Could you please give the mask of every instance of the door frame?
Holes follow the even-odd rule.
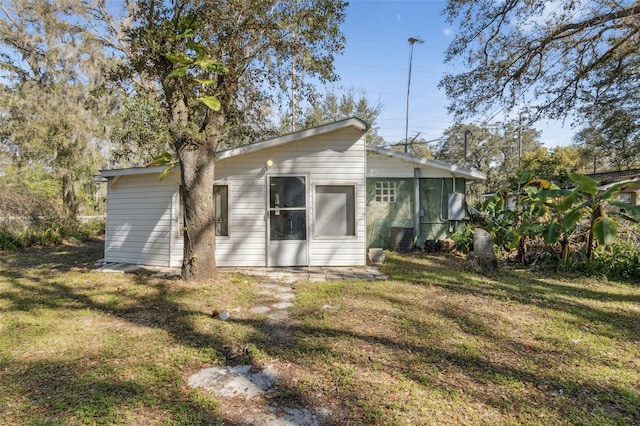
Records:
[[[312,210],[310,204],[311,199],[310,188],[310,172],[302,173],[290,172],[292,173],[270,173],[266,174],[265,218],[266,227],[265,228],[265,263],[267,267],[305,266],[310,266],[310,226],[311,220],[310,215]],[[270,187],[271,179],[282,177],[300,177],[304,178],[305,188],[305,204],[304,208],[305,214],[305,240],[293,240],[271,241],[271,194]],[[286,265],[280,264],[275,264],[271,260],[271,250],[278,244],[282,248],[291,247],[295,247],[296,244],[302,244],[304,259],[302,262],[292,262]]]

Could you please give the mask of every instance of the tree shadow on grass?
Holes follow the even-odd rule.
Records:
[[[152,424],[159,422],[178,424],[221,424],[223,420],[218,405],[210,399],[200,398],[197,391],[187,391],[180,383],[180,377],[167,374],[162,382],[152,383],[144,379],[112,377],[112,373],[93,366],[85,366],[76,361],[46,361],[40,360],[32,362],[7,362],[1,378],[5,385],[5,397],[16,394],[29,397],[30,413],[24,413],[23,422],[30,424]],[[161,391],[149,392],[150,387],[161,387]]]
[[[482,347],[466,349],[463,341],[458,348],[438,344],[436,339],[424,338],[422,344],[410,343],[405,339],[393,339],[380,334],[367,334],[344,329],[336,323],[322,327],[303,325],[294,327],[292,331],[295,354],[288,360],[305,359],[308,364],[322,363],[328,360],[365,369],[365,377],[381,368],[391,377],[403,377],[430,393],[437,392],[454,400],[464,396],[463,403],[482,404],[495,409],[507,417],[514,415],[525,415],[525,422],[543,414],[555,419],[569,419],[577,415],[579,419],[592,418],[622,424],[635,424],[640,422],[640,398],[634,390],[626,387],[603,383],[597,380],[561,374],[550,363],[548,372],[541,364],[550,358],[560,359],[563,355],[540,346],[529,346],[508,336],[495,333],[473,318],[449,313],[448,320],[465,324],[466,331],[481,339],[486,344],[496,347],[516,360],[493,359],[482,351]],[[367,408],[371,396],[362,383],[357,383],[336,393],[333,397],[342,401],[346,406]],[[416,324],[415,333],[433,332],[433,324]],[[392,321],[407,324],[415,319],[408,313],[399,315]],[[401,307],[400,312],[412,311],[404,299],[394,299]],[[372,348],[369,353],[353,354],[354,348]],[[390,359],[381,360],[376,357],[377,352],[391,354]],[[525,357],[534,367],[529,368],[520,364]],[[368,356],[368,362],[361,359]]]
[[[48,338],[47,316],[64,318],[63,322],[90,318],[91,327],[116,327],[119,320],[135,325],[134,329],[160,330],[167,333],[173,346],[195,349],[198,353],[188,361],[191,367],[181,367],[178,361],[168,361],[169,366],[153,365],[153,361],[142,358],[143,354],[128,353],[132,348],[122,347],[123,354],[114,353],[112,349],[105,355],[100,348],[87,348],[87,354],[60,357],[56,354],[31,361],[0,346],[0,387],[6,388],[5,398],[14,398],[32,409],[22,420],[31,423],[56,424],[81,423],[145,423],[144,412],[160,417],[147,420],[151,423],[162,422],[174,424],[216,424],[235,425],[234,417],[225,417],[221,410],[221,402],[205,391],[190,389],[186,384],[187,377],[205,365],[225,364],[224,352],[226,347],[253,345],[259,348],[271,347],[272,343],[266,333],[269,327],[264,321],[245,321],[244,335],[226,335],[220,330],[234,324],[221,322],[209,313],[180,303],[180,298],[190,291],[199,291],[197,286],[189,287],[176,280],[154,278],[145,273],[118,275],[101,274],[89,271],[96,259],[89,256],[81,258],[82,247],[35,250],[26,255],[6,256],[0,259],[0,305],[7,316],[0,320],[0,339],[19,341],[17,333],[31,332],[31,339]],[[120,335],[109,335],[107,339],[115,339],[125,346],[131,329],[125,328]],[[122,362],[131,363],[132,375],[124,378],[118,364],[122,356]],[[256,364],[249,353],[233,362]],[[209,331],[204,331],[197,323],[209,325]],[[305,405],[304,397],[298,396],[300,405]],[[98,250],[93,250],[94,256],[101,254]],[[294,387],[292,394],[299,394]]]
[[[573,286],[560,284],[536,277],[531,274],[524,276],[518,272],[505,270],[493,277],[478,276],[470,282],[468,277],[474,277],[474,273],[459,277],[458,271],[464,271],[467,267],[466,262],[460,258],[433,256],[429,258],[429,269],[425,270],[424,265],[414,261],[409,257],[398,257],[393,259],[394,269],[404,270],[406,274],[420,277],[420,280],[413,280],[414,284],[426,285],[439,287],[455,293],[529,305],[554,312],[573,315],[580,322],[598,324],[598,333],[608,337],[625,339],[631,342],[640,341],[640,316],[632,313],[623,313],[617,310],[608,310],[594,307],[591,302],[606,303],[612,302],[633,303],[640,303],[640,291],[635,291],[633,287],[623,288],[625,294],[614,293],[606,290],[596,290],[579,285]],[[455,273],[450,271],[455,267]]]
[[[636,423],[640,421],[637,396],[628,389],[587,380],[580,381],[488,358],[481,354],[430,344],[409,343],[404,340],[342,329],[337,324],[321,327],[306,325],[303,318],[288,327],[289,339],[280,339],[269,333],[274,330],[266,321],[241,317],[228,323],[246,326],[249,331],[239,342],[214,331],[205,334],[194,326],[194,319],[207,319],[211,314],[186,307],[175,300],[176,291],[171,280],[153,279],[144,275],[136,275],[136,285],[144,291],[124,291],[105,281],[107,296],[103,302],[85,288],[62,281],[59,272],[48,274],[32,270],[36,265],[68,272],[75,268],[89,268],[93,261],[87,259],[81,266],[67,267],[62,265],[78,259],[73,249],[64,248],[61,253],[51,250],[43,253],[41,264],[14,258],[0,259],[0,276],[10,283],[12,290],[0,293],[0,298],[10,305],[10,312],[34,312],[41,309],[78,311],[88,310],[146,328],[163,330],[176,342],[188,348],[221,350],[230,344],[252,345],[265,354],[303,368],[314,362],[322,364],[326,358],[350,362],[332,343],[347,340],[354,346],[369,345],[393,352],[395,359],[384,366],[391,375],[401,376],[426,389],[438,389],[443,395],[464,393],[468,398],[506,413],[514,409],[527,412],[546,411],[559,418],[571,416],[577,410],[613,421]],[[186,424],[234,423],[219,412],[217,406],[184,385],[185,377],[174,371],[164,372],[154,384],[141,379],[120,377],[82,359],[66,361],[44,361],[22,364],[1,353],[3,359],[0,380],[13,390],[13,394],[28,398],[43,423],[69,423],[84,418],[99,422],[116,415],[117,407],[130,407],[133,413],[156,409],[165,414],[170,422]],[[540,280],[526,283],[506,284],[498,280],[463,283],[460,275],[445,273],[451,266],[451,260],[433,263],[421,277],[419,269],[425,266],[402,258],[394,261],[396,267],[416,276],[415,285],[438,287],[448,292],[515,302],[573,315],[585,321],[600,321],[605,312],[568,300],[554,300],[553,295],[567,296],[568,289]],[[433,313],[458,324],[465,333],[475,335],[516,354],[530,354],[536,362],[544,362],[548,353],[543,347],[523,346],[520,342],[498,333],[475,317],[442,308]],[[328,395],[346,413],[360,406],[358,416],[365,423],[369,397],[365,389],[346,384],[341,389]],[[618,313],[613,316],[616,337],[637,341],[638,328],[627,315]],[[399,307],[405,323],[415,321],[410,312],[424,308],[424,303],[409,307],[407,300],[400,297],[388,297],[387,301]],[[535,398],[519,392],[502,392],[498,388],[503,381],[520,382]],[[302,406],[314,404],[293,383],[287,390]],[[478,386],[463,388],[448,376],[463,375]],[[415,323],[415,328],[427,331],[431,325]],[[590,290],[584,297],[596,298],[598,291]],[[163,393],[151,390],[164,385]],[[487,383],[497,388],[487,391]]]

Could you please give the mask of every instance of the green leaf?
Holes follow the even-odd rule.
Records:
[[[190,39],[186,42],[186,46],[194,51],[199,55],[202,55],[205,50],[203,44],[192,39]]]
[[[573,204],[579,196],[579,192],[577,191],[572,191],[567,195],[558,203],[557,208],[560,211],[566,211],[570,208],[571,208]]]
[[[562,226],[564,230],[569,230],[573,228],[582,217],[582,211],[578,210],[572,210],[564,216]]]
[[[164,165],[168,165],[174,163],[175,161],[173,156],[172,153],[165,151],[157,156],[150,162],[145,166],[147,167],[151,167]]]
[[[178,38],[188,38],[190,39],[194,37],[195,35],[195,30],[192,28],[187,28],[183,33],[179,34],[178,33]]]
[[[175,78],[180,77],[186,74],[189,69],[189,66],[183,66],[175,69],[166,77],[171,78]]]
[[[168,166],[161,172],[159,176],[159,180],[163,180],[169,173],[170,172],[176,167],[177,163],[173,163],[175,164],[166,165]]]
[[[559,224],[555,222],[551,222],[546,226],[546,230],[543,233],[543,237],[546,244],[552,244],[557,242],[561,233],[561,229]]]
[[[540,224],[536,223],[531,223],[522,227],[521,229],[528,231],[530,231],[535,234],[537,235],[542,233],[546,228]]]
[[[536,198],[540,191],[538,187],[532,186],[528,186],[524,188],[524,192],[531,198]]]
[[[569,175],[570,179],[578,185],[578,191],[589,194],[594,195],[598,194],[598,188],[597,181],[587,176],[572,172]]]
[[[618,213],[627,220],[637,223],[640,222],[640,207],[617,199],[613,199],[608,201],[608,205],[609,204],[618,208],[624,210],[624,213]]]
[[[198,58],[195,62],[199,67],[203,69],[207,69],[211,66],[217,64],[217,62],[207,56],[208,57],[202,57]]]
[[[525,184],[526,183],[532,178],[533,174],[534,173],[530,170],[526,170],[519,176],[518,180],[518,184],[521,185]]]
[[[596,239],[600,244],[609,245],[615,242],[617,234],[617,222],[605,214],[597,218],[593,226],[593,234]]]
[[[506,233],[505,238],[508,243],[508,247],[511,249],[515,249],[518,245],[522,237],[522,234],[516,230],[511,229],[513,230],[510,230]]]
[[[217,111],[220,109],[221,105],[220,101],[214,96],[204,96],[202,97],[197,98],[197,99],[204,104],[209,108],[215,111]]]
[[[170,60],[173,64],[182,65],[189,65],[193,64],[194,61],[183,53],[179,53],[175,54],[166,54],[165,57]]]
[[[213,79],[193,79],[197,82],[201,84],[205,87],[212,85],[217,83],[217,80]]]
[[[603,193],[601,194],[600,199],[603,200],[609,200],[614,196],[627,187],[631,185],[631,183],[629,182],[624,182],[613,185],[609,188]]]

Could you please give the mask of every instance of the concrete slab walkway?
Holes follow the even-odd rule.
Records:
[[[373,266],[352,266],[350,267],[229,267],[219,267],[218,271],[222,273],[239,273],[263,278],[267,281],[292,282],[318,282],[342,280],[385,280],[389,277]],[[180,276],[180,268],[167,268],[121,263],[105,263],[101,260],[96,263],[98,271],[109,273],[125,273],[143,269],[154,272],[157,277],[170,276]]]
[[[291,283],[296,282],[318,282],[342,280],[385,280],[390,278],[374,266],[353,266],[349,267],[268,267],[262,268],[258,267],[244,268],[218,268],[222,272],[230,272],[262,277],[272,281],[287,282]]]

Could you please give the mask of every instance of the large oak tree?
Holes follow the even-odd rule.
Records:
[[[184,280],[205,280],[215,276],[215,234],[212,187],[216,152],[223,146],[233,145],[234,125],[251,122],[268,105],[271,98],[277,100],[294,76],[304,72],[309,83],[315,78],[321,81],[333,81],[337,79],[333,69],[334,55],[343,49],[344,39],[340,31],[346,3],[339,0],[280,1],[276,0],[221,0],[125,1],[129,18],[122,20],[125,26],[119,26],[106,0],[100,0],[94,8],[95,15],[110,31],[109,43],[123,52],[127,72],[121,73],[155,96],[166,109],[171,142],[180,166],[184,215],[184,257],[182,271]],[[295,81],[298,97],[312,92],[312,85]]]
[[[449,0],[445,13],[449,20],[459,26],[460,30],[446,52],[446,62],[463,66],[462,72],[445,76],[441,83],[451,100],[450,110],[458,116],[471,116],[502,108],[510,108],[526,102],[537,117],[563,118],[586,104],[597,104],[603,100],[638,104],[638,86],[640,75],[637,71],[640,58],[640,3],[634,0],[572,0],[562,1],[540,0]]]

